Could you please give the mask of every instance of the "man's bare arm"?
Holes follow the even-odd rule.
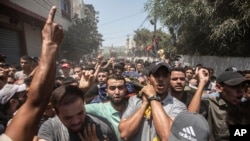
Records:
[[[201,101],[201,97],[202,97],[203,90],[205,86],[208,81],[209,77],[209,73],[207,69],[201,68],[198,72],[199,82],[198,87],[188,107],[188,111],[191,112],[195,112],[199,113]]]
[[[61,26],[53,22],[54,17],[56,12],[56,7],[52,7],[49,14],[48,18],[42,31],[42,47],[39,66],[38,66],[29,89],[28,96],[27,100],[14,117],[11,123],[7,128],[5,134],[9,136],[12,140],[17,141],[27,141],[32,140],[36,132],[37,127],[40,120],[49,100],[51,93],[53,89],[55,79],[56,65],[55,60],[58,47],[61,42],[63,38],[63,31]]]

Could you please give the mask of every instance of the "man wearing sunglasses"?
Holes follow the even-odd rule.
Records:
[[[124,78],[122,75],[116,74],[111,74],[107,79],[107,83],[106,81],[107,86],[106,93],[108,97],[109,102],[102,103],[86,104],[85,106],[86,112],[104,117],[108,120],[110,121],[110,122],[113,126],[115,130],[116,135],[119,140],[121,140],[120,135],[120,133],[118,127],[121,117],[127,105],[124,96],[125,96],[127,91],[126,87],[126,83]]]

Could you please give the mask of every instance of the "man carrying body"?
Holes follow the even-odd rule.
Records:
[[[102,140],[109,140],[116,141],[117,139],[114,131],[112,125],[103,118],[91,115],[86,113],[84,106],[83,92],[77,86],[67,85],[62,85],[54,90],[52,93],[51,102],[55,110],[57,116],[49,119],[42,124],[39,130],[38,135],[39,141],[80,141],[85,139],[89,139],[90,135],[93,134],[95,139]]]
[[[171,125],[173,120],[177,115],[179,113],[186,110],[186,106],[181,102],[175,98],[168,94],[169,82],[169,75],[170,69],[166,63],[161,62],[157,62],[152,64],[149,68],[149,73],[148,78],[150,83],[143,87],[141,91],[141,98],[134,96],[129,99],[128,106],[123,115],[120,123],[119,127],[121,134],[121,138],[125,140],[136,141],[142,140],[145,141],[159,140],[163,141],[168,140]]]
[[[114,128],[117,136],[118,140],[121,140],[120,135],[120,133],[118,127],[121,117],[127,105],[124,97],[126,94],[126,82],[123,76],[114,74],[113,74],[109,76],[107,80],[107,87],[106,91],[108,98],[109,102],[102,103],[98,103],[90,104],[85,105],[86,111],[88,113],[101,116],[106,118],[106,119],[110,121]]]
[[[241,104],[241,100],[245,92],[245,83],[250,80],[248,80],[238,72],[226,71],[228,72],[224,72],[218,76],[216,84],[217,91],[219,92],[219,97],[211,98],[204,100],[201,101],[201,97],[202,93],[200,90],[200,92],[196,92],[189,106],[189,111],[195,112],[199,112],[207,118],[210,127],[211,133],[211,138],[209,138],[213,141],[216,140],[225,141],[229,140],[229,131],[228,126],[234,124],[235,124],[235,122],[238,117],[243,119],[245,115],[243,115],[239,116],[238,112],[240,111],[236,110],[233,110],[240,106]],[[207,73],[203,71],[205,70],[200,70],[198,75],[203,75]],[[238,123],[242,122],[241,120],[237,120]],[[204,88],[204,84],[201,88],[201,89]],[[197,91],[200,89],[199,86],[197,90]]]

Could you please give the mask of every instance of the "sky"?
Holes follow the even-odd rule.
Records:
[[[146,0],[84,0],[85,5],[86,4],[92,4],[97,12],[99,12],[99,17],[98,30],[103,36],[104,41],[102,43],[103,47],[108,46],[125,46],[126,40],[129,36],[130,39],[133,38],[134,32],[135,30],[143,28],[146,28],[152,31],[153,31],[153,25],[150,24],[149,19],[145,19],[147,18],[147,12],[145,12],[143,8],[145,3],[148,1]]]

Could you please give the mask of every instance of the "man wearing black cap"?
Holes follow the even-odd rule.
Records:
[[[214,140],[224,141],[229,140],[229,133],[228,126],[232,124],[229,119],[233,117],[229,117],[231,116],[242,116],[244,115],[239,115],[236,113],[232,114],[231,112],[240,105],[241,105],[241,100],[244,94],[245,87],[244,87],[247,81],[250,81],[240,74],[241,73],[230,71],[226,71],[217,77],[216,87],[219,94],[219,97],[209,99],[201,101],[201,107],[200,107],[198,102],[195,102],[196,107],[196,111],[197,113],[200,109],[200,113],[204,115],[207,119],[210,127],[211,133],[211,137],[209,138],[213,141]]]
[[[186,106],[181,102],[175,98],[168,94],[169,82],[169,74],[170,70],[169,66],[165,63],[161,62],[157,62],[150,65],[149,70],[148,77],[149,83],[141,89],[140,93],[140,97],[136,96],[131,97],[128,103],[128,107],[125,111],[122,117],[119,127],[121,134],[121,138],[125,140],[136,141],[140,140],[147,141],[152,141],[152,140],[156,141],[160,140],[163,141],[168,139],[171,125],[173,120],[177,115],[179,113],[186,110]]]

